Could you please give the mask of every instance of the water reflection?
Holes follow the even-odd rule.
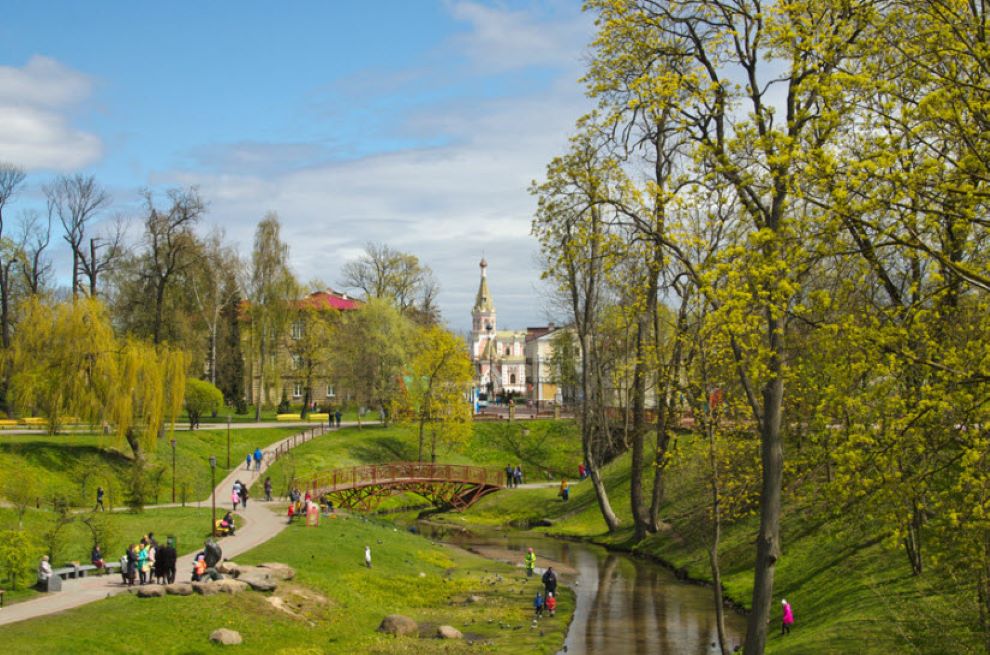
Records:
[[[680,582],[667,569],[651,563],[590,545],[543,538],[455,533],[441,535],[434,533],[432,537],[466,546],[485,546],[519,553],[518,562],[522,562],[522,553],[527,546],[534,546],[539,558],[548,558],[562,563],[573,569],[575,573],[560,573],[561,581],[573,589],[576,595],[574,615],[565,643],[567,655],[635,653],[639,655],[708,655],[717,652],[717,630],[710,589]],[[732,645],[741,644],[744,631],[744,618],[729,612],[726,616],[726,631]]]

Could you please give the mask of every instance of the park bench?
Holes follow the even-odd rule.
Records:
[[[66,580],[86,577],[91,572],[100,570],[95,565],[89,564],[83,565],[74,563],[69,565],[54,569],[51,575],[46,582],[40,583],[43,591],[52,592],[61,590],[61,581]],[[104,569],[106,574],[113,573],[115,569],[119,574],[121,565],[120,562],[106,562]]]

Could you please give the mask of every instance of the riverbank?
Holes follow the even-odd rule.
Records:
[[[771,629],[766,653],[887,654],[892,652],[930,654],[982,652],[967,611],[959,611],[976,597],[971,581],[913,575],[901,550],[859,517],[839,518],[821,511],[820,505],[785,503],[782,525],[783,556],[778,566],[775,588],[775,604],[785,597],[794,607],[798,623],[790,636],[782,637]],[[572,484],[570,501],[564,503],[553,488],[510,490],[487,498],[463,514],[443,517],[453,525],[522,529],[532,525],[532,533],[585,541],[663,563],[683,577],[710,584],[711,575],[706,552],[707,523],[699,509],[706,498],[693,471],[673,465],[668,471],[665,530],[638,543],[633,540],[629,502],[630,459],[625,455],[605,469],[605,481],[614,508],[624,524],[615,534],[608,534],[589,481]],[[724,526],[720,555],[725,595],[738,607],[747,608],[752,588],[752,541],[758,524],[755,516],[747,515]]]

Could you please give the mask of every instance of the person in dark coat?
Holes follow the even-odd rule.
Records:
[[[175,578],[175,571],[177,554],[175,548],[169,545],[157,547],[154,571],[157,584],[171,584]]]
[[[551,567],[548,567],[542,578],[545,589],[545,594],[547,595],[556,593],[557,585],[557,578],[555,573]]]

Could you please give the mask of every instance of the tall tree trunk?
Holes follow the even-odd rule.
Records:
[[[716,625],[719,645],[722,655],[730,655],[731,651],[725,631],[724,606],[724,599],[720,573],[719,552],[721,520],[720,511],[720,487],[717,454],[713,424],[708,420],[706,427],[709,443],[710,493],[711,491],[711,540],[708,554],[713,583],[713,600],[716,617]]]
[[[757,552],[754,570],[754,583],[750,615],[747,622],[747,632],[744,650],[745,655],[760,655],[764,652],[770,615],[776,562],[780,556],[780,519],[783,467],[783,451],[781,429],[784,388],[782,373],[783,341],[783,325],[781,319],[773,316],[768,308],[768,337],[771,356],[768,365],[771,378],[762,390],[763,404],[761,435],[762,484],[760,502],[760,525],[757,537]]]
[[[667,454],[670,442],[670,429],[676,419],[675,412],[677,404],[674,396],[679,384],[683,353],[683,340],[687,330],[687,316],[690,293],[686,290],[682,295],[674,336],[675,340],[663,385],[658,391],[658,410],[654,478],[649,519],[651,532],[660,528],[660,512],[664,497],[664,475],[667,462]],[[660,353],[660,322],[659,315],[654,306],[654,337],[656,350]]]
[[[644,445],[646,430],[645,402],[646,388],[645,380],[646,376],[645,347],[648,329],[645,314],[637,317],[633,389],[632,444],[630,491],[631,510],[634,523],[634,540],[641,541],[647,535],[649,518],[645,503],[643,485]]]
[[[417,459],[418,463],[423,461],[423,455],[425,431],[425,424],[426,418],[421,412],[419,423],[418,455]]]
[[[140,442],[138,433],[133,427],[126,429],[125,438],[133,454],[135,462],[140,465],[143,465],[144,455]]]
[[[598,463],[599,459],[595,447],[596,442],[601,438],[600,431],[601,427],[607,430],[607,422],[596,430],[595,423],[600,422],[595,420],[593,408],[598,409],[599,394],[592,389],[591,374],[589,370],[591,364],[589,355],[590,341],[586,336],[582,345],[582,390],[584,397],[581,405],[583,454],[587,464],[588,471],[602,515],[610,532],[616,531],[620,526],[621,522],[611,507],[607,492],[600,474]]]
[[[164,281],[160,281],[156,286],[155,311],[153,331],[153,343],[157,344],[161,343],[161,328],[163,320],[163,310],[165,287]]]
[[[259,386],[255,396],[255,422],[261,422],[262,404],[265,395],[265,383],[266,385],[265,375],[266,367],[265,360],[267,353],[263,332],[259,336],[259,345],[258,349],[259,355],[258,367],[259,379]]]

